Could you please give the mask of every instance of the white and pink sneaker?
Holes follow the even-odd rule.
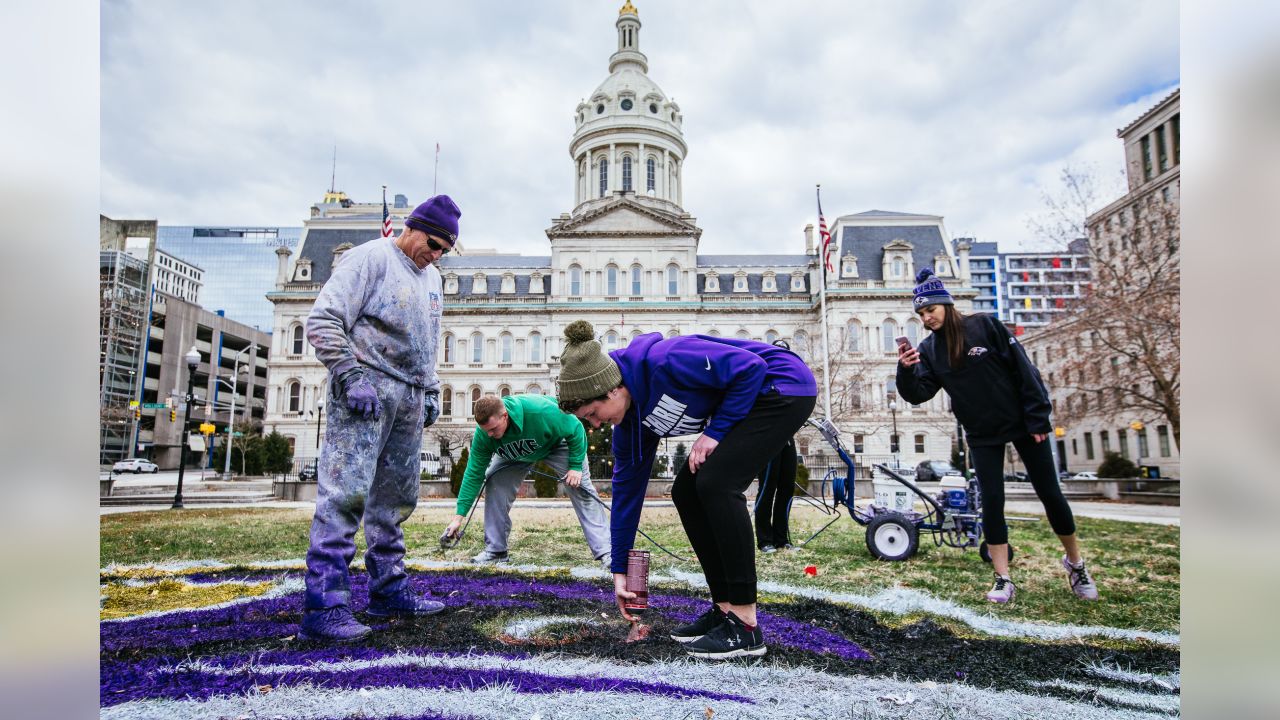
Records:
[[[995,576],[995,582],[993,587],[986,595],[987,600],[994,603],[1008,603],[1013,599],[1016,589],[1016,587],[1009,577],[1002,576],[997,573]]]
[[[1078,598],[1086,600],[1097,600],[1099,596],[1097,588],[1087,570],[1083,559],[1077,566],[1071,563],[1065,554],[1061,561],[1062,565],[1067,572],[1072,591]]]

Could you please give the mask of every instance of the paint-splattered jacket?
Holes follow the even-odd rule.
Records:
[[[333,378],[359,366],[367,366],[408,384],[435,391],[440,385],[435,361],[441,332],[442,285],[440,273],[432,264],[421,270],[395,245],[392,238],[380,238],[346,251],[320,292],[307,322],[307,337]]]

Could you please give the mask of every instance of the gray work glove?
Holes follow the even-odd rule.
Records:
[[[424,393],[424,428],[428,427],[434,424],[438,418],[440,413],[440,399],[438,390],[429,390]]]
[[[365,418],[378,419],[381,412],[381,405],[376,390],[359,369],[352,369],[338,378],[346,404],[349,410]]]

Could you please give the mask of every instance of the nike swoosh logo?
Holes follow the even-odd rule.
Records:
[[[711,364],[709,360],[709,357],[703,356],[706,360],[707,364],[705,369],[710,370],[711,368]]]

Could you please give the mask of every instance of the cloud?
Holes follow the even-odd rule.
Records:
[[[300,225],[329,183],[333,148],[337,146],[337,185],[358,201],[376,200],[382,183],[418,202],[431,192],[435,143],[440,142],[439,184],[464,208],[463,231],[470,245],[544,255],[549,219],[573,208],[573,168],[568,152],[574,106],[606,77],[608,56],[615,50],[616,3],[541,2],[536,4],[380,2],[359,5],[291,0],[264,4],[237,0],[220,4],[108,2],[102,6],[102,212],[115,217],[157,217],[162,224]],[[1025,219],[1040,209],[1040,192],[1066,163],[1096,166],[1103,176],[1120,171],[1123,153],[1114,133],[1179,83],[1177,11],[1166,2],[1106,3],[752,2],[641,0],[641,48],[650,58],[650,77],[683,108],[689,153],[683,203],[704,229],[702,252],[802,250],[802,225],[814,221],[813,186],[822,182],[828,218],[875,208],[944,215],[951,231],[1013,246],[1030,242]]]

